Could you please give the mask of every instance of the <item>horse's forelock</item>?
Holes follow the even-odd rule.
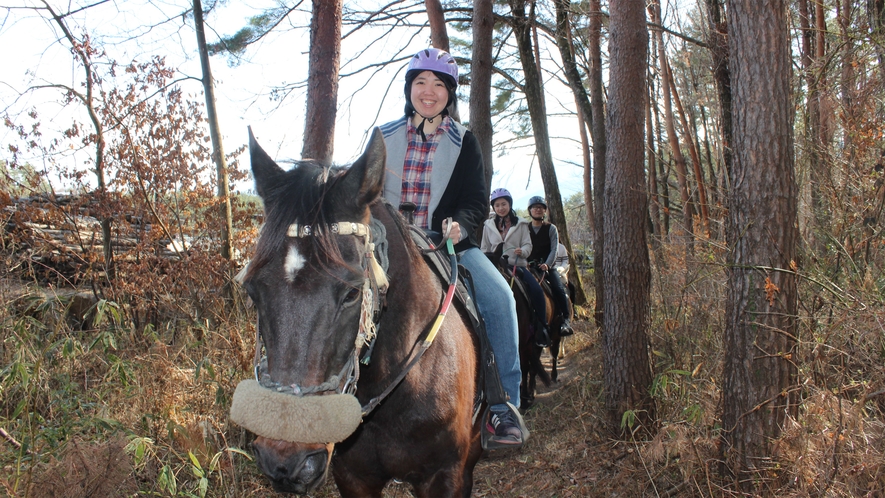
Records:
[[[264,200],[265,206],[265,223],[256,246],[255,254],[247,272],[246,279],[251,277],[277,255],[282,254],[286,246],[288,227],[294,223],[316,227],[324,227],[339,220],[328,219],[325,208],[327,196],[341,177],[344,170],[340,168],[325,168],[313,161],[301,161],[283,175],[278,183],[267,192]],[[321,256],[317,261],[321,266],[344,264],[338,246],[329,230],[314,230],[314,235],[306,239],[312,246],[313,252]]]

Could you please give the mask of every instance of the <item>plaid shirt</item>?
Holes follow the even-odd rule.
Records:
[[[427,135],[427,142],[422,140],[411,120],[409,120],[407,132],[408,145],[403,168],[402,193],[401,202],[414,202],[417,207],[414,214],[414,222],[417,227],[429,228],[430,222],[428,210],[431,191],[430,179],[434,154],[441,139],[447,132],[450,126],[450,118],[445,116],[435,132]]]

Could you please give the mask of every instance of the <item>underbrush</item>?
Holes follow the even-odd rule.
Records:
[[[250,377],[256,337],[252,312],[225,292],[223,282],[204,284],[203,290],[150,301],[143,291],[138,299],[95,299],[86,307],[70,292],[12,279],[14,272],[8,272],[0,291],[0,359],[0,426],[3,430],[0,485],[9,497],[188,496],[264,496],[271,493],[268,481],[259,473],[249,452],[249,434],[228,421],[230,397],[239,380]],[[699,254],[687,265],[676,249],[664,247],[654,273],[650,336],[654,369],[653,392],[661,425],[652,440],[611,438],[604,419],[603,365],[597,331],[589,318],[576,322],[577,334],[567,341],[560,382],[542,393],[525,418],[533,435],[523,450],[483,458],[475,473],[475,496],[734,496],[720,472],[718,405],[720,398],[725,280],[720,253]],[[770,464],[778,470],[767,487],[776,496],[882,497],[885,490],[885,301],[879,269],[835,276],[822,265],[802,270],[797,385],[801,387],[800,417],[791,421],[775,444]],[[136,320],[135,303],[156,314],[152,320]],[[388,496],[408,496],[406,485],[391,484]],[[334,484],[329,483],[314,496],[335,496]],[[583,317],[591,316],[592,302],[578,310]],[[586,274],[585,286],[592,291],[592,274]]]
[[[0,483],[8,496],[61,497],[111,496],[238,496],[254,486],[256,475],[247,452],[246,433],[228,422],[229,399],[237,382],[249,375],[254,344],[254,325],[242,317],[247,313],[219,313],[201,322],[178,319],[137,329],[114,302],[100,300],[87,310],[90,320],[84,324],[70,313],[69,303],[36,287],[22,286],[13,293],[1,291],[0,327],[5,332],[0,349],[3,367],[0,373],[0,422],[8,451],[0,451]],[[222,311],[225,305],[219,298],[216,303]]]

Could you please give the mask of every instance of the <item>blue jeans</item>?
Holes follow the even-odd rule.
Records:
[[[487,334],[493,350],[502,385],[512,404],[518,408],[520,404],[520,390],[521,374],[519,358],[518,329],[514,298],[507,282],[485,255],[476,246],[459,253],[461,264],[472,274],[477,308],[483,317],[486,326]],[[490,408],[494,411],[506,410],[505,405],[496,405]]]

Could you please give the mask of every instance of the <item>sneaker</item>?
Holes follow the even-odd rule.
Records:
[[[491,412],[487,424],[486,430],[495,434],[490,437],[490,442],[506,445],[522,445],[524,441],[522,431],[512,412],[508,411],[500,413]]]
[[[569,336],[574,334],[573,330],[568,319],[564,318],[561,325],[560,330],[560,336],[564,337],[565,336]]]

